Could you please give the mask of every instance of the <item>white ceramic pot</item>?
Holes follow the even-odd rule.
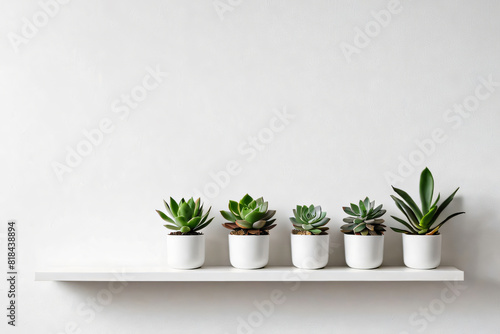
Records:
[[[441,261],[441,248],[442,240],[441,235],[415,235],[403,234],[403,250],[404,262],[406,266],[415,269],[432,269],[438,267]]]
[[[205,239],[204,235],[167,235],[167,262],[170,267],[176,269],[193,269],[201,267],[204,263],[205,259]]]
[[[328,263],[329,251],[329,235],[303,235],[291,234],[291,242],[292,262],[294,266],[303,269],[317,269],[325,267]]]
[[[362,235],[344,234],[345,252],[345,257],[347,265],[352,268],[359,269],[371,269],[379,267],[383,263],[384,235],[371,236],[373,235],[364,236]]]
[[[269,235],[229,235],[229,248],[230,262],[233,267],[241,269],[256,269],[264,267],[268,264],[269,256]]]

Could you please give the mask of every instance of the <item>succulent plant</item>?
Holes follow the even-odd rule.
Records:
[[[364,200],[360,200],[358,205],[351,203],[349,207],[343,207],[344,212],[350,215],[342,220],[347,224],[341,225],[341,231],[346,234],[365,235],[383,235],[385,231],[384,219],[380,218],[387,212],[383,209],[383,205],[375,206],[375,201],[370,201],[367,196]]]
[[[229,200],[229,211],[220,211],[223,217],[229,221],[229,222],[221,224],[225,227],[232,230],[231,234],[242,235],[255,235],[268,234],[268,231],[276,226],[273,222],[276,220],[271,218],[275,215],[276,211],[274,210],[268,210],[268,202],[264,202],[262,197],[255,200],[247,194],[238,202]]]
[[[211,209],[211,206],[205,214],[203,212],[203,205],[200,206],[201,203],[199,198],[195,201],[191,197],[187,202],[183,197],[178,204],[171,196],[170,201],[170,206],[165,200],[164,203],[168,215],[156,209],[156,211],[164,221],[165,221],[169,224],[163,225],[167,228],[176,231],[170,234],[198,234],[198,231],[204,228],[210,224],[214,218],[207,219]]]
[[[424,235],[435,235],[439,234],[439,229],[448,221],[452,218],[466,212],[459,212],[452,214],[446,218],[440,223],[435,225],[439,216],[452,201],[459,188],[458,188],[445,200],[439,205],[440,193],[433,203],[434,181],[432,174],[427,167],[422,172],[420,178],[420,189],[421,209],[406,192],[393,186],[394,191],[402,198],[391,196],[395,202],[397,207],[405,216],[407,220],[392,216],[391,217],[406,227],[408,230],[390,227],[394,231],[400,233]]]
[[[326,232],[329,228],[324,226],[331,220],[326,217],[327,212],[322,212],[321,206],[308,205],[301,206],[297,205],[296,209],[293,209],[294,217],[290,217],[290,221],[291,221],[294,227],[295,234],[311,235],[313,234],[317,235],[322,233],[326,234]]]

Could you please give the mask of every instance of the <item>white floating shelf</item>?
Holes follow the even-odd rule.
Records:
[[[225,266],[207,266],[199,269],[189,270],[176,270],[163,267],[117,267],[113,268],[83,267],[67,267],[35,272],[35,280],[40,281],[123,281],[136,282],[225,282],[248,281],[372,281],[464,281],[464,272],[454,267],[441,267],[430,270],[417,270],[399,266],[387,266],[371,270],[358,270],[345,267],[329,267],[317,270],[304,270],[293,267],[279,266],[270,266],[262,269],[250,270],[243,270]]]

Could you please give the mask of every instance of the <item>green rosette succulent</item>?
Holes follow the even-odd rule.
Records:
[[[230,200],[228,206],[230,211],[220,211],[222,216],[230,222],[221,224],[225,227],[232,230],[231,234],[242,235],[255,235],[268,234],[269,230],[275,227],[273,223],[276,219],[270,219],[275,215],[276,211],[274,210],[268,210],[268,202],[265,202],[262,197],[255,200],[249,195],[247,194],[238,202]]]
[[[294,217],[289,218],[292,223],[294,227],[294,231],[292,233],[298,234],[309,235],[326,234],[326,232],[329,228],[324,226],[330,221],[330,218],[326,217],[327,212],[322,212],[321,206],[308,205],[301,206],[297,205],[296,209],[293,210]]]
[[[165,200],[164,203],[167,215],[161,211],[157,210],[156,211],[163,220],[168,223],[163,226],[177,232],[173,232],[170,234],[198,234],[200,230],[208,226],[214,218],[208,219],[211,208],[211,206],[205,214],[199,197],[195,202],[191,197],[187,202],[183,197],[178,204],[171,196],[170,201],[170,206]]]
[[[342,220],[347,224],[341,225],[341,232],[346,234],[365,235],[383,235],[385,231],[384,219],[380,218],[387,212],[383,209],[383,205],[375,206],[375,201],[370,201],[367,196],[364,200],[360,200],[358,205],[351,203],[349,207],[343,207],[344,212],[350,215]]]

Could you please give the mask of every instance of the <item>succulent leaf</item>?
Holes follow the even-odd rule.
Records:
[[[367,235],[381,235],[386,230],[380,225],[385,221],[379,218],[384,215],[386,211],[382,209],[383,205],[375,206],[375,201],[371,201],[367,196],[365,199],[359,201],[358,206],[352,203],[351,202],[350,207],[343,207],[344,211],[350,215],[342,220],[347,224],[341,225],[341,232],[348,234]]]
[[[232,222],[232,226],[227,223],[223,224],[224,227],[233,229],[235,231],[239,234],[245,235],[250,234],[258,235],[267,233],[275,219],[271,219],[275,214],[276,210],[268,210],[268,203],[261,197],[254,200],[250,195],[246,194],[239,202],[229,200],[229,208],[230,212],[224,211],[220,211],[224,218]]]
[[[185,233],[187,233],[191,231],[190,227],[186,226],[182,226],[180,229],[180,232]]]
[[[177,226],[171,225],[166,224],[166,225],[163,226],[165,227],[172,230],[177,230],[181,229]]]
[[[432,175],[428,168],[425,168],[422,172],[420,178],[420,194],[422,209],[422,214],[425,215],[430,211],[431,205],[434,189],[434,180]]]
[[[318,234],[324,232],[329,228],[323,228],[331,219],[326,217],[327,213],[322,211],[321,206],[316,206],[312,204],[308,206],[306,205],[301,206],[297,204],[296,209],[292,210],[294,217],[290,217],[290,221],[291,221],[293,225],[295,230],[302,231],[308,231],[314,234]],[[314,232],[310,231],[314,230]]]
[[[259,229],[264,227],[266,223],[266,221],[264,220],[260,220],[255,222],[254,222],[252,226],[253,229]]]
[[[171,197],[170,198],[170,209],[173,215],[176,216],[178,213],[178,205],[176,201]]]
[[[155,211],[159,214],[162,219],[170,223],[174,223],[175,224],[173,220],[170,218],[164,213],[158,210]]]
[[[427,234],[429,235],[438,234],[442,225],[454,217],[464,213],[465,212],[458,212],[449,216],[436,226],[433,227],[440,215],[452,201],[459,188],[458,188],[446,199],[439,206],[440,194],[439,192],[433,204],[434,180],[432,174],[427,167],[421,172],[419,187],[419,192],[422,208],[418,207],[408,194],[400,189],[393,187],[396,193],[402,197],[403,200],[391,195],[399,210],[404,213],[408,221],[392,216],[396,221],[407,227],[410,231],[403,230],[396,228],[390,228],[399,233],[405,233],[422,235]]]
[[[165,227],[172,230],[179,231],[184,234],[194,232],[203,228],[209,225],[213,218],[207,221],[208,215],[211,209],[210,207],[206,214],[203,214],[203,205],[200,206],[201,202],[199,197],[196,201],[192,198],[190,198],[186,201],[183,197],[178,203],[170,196],[169,205],[165,200],[163,201],[166,209],[166,213],[156,210],[162,219],[175,225],[166,224]]]
[[[232,213],[227,211],[221,210],[220,212],[221,214],[226,220],[231,221],[236,221],[237,219]]]
[[[393,190],[406,202],[407,206],[409,206],[419,222],[423,215],[421,211],[418,207],[414,200],[404,191],[393,186]],[[391,196],[391,197],[395,198],[392,196]]]

